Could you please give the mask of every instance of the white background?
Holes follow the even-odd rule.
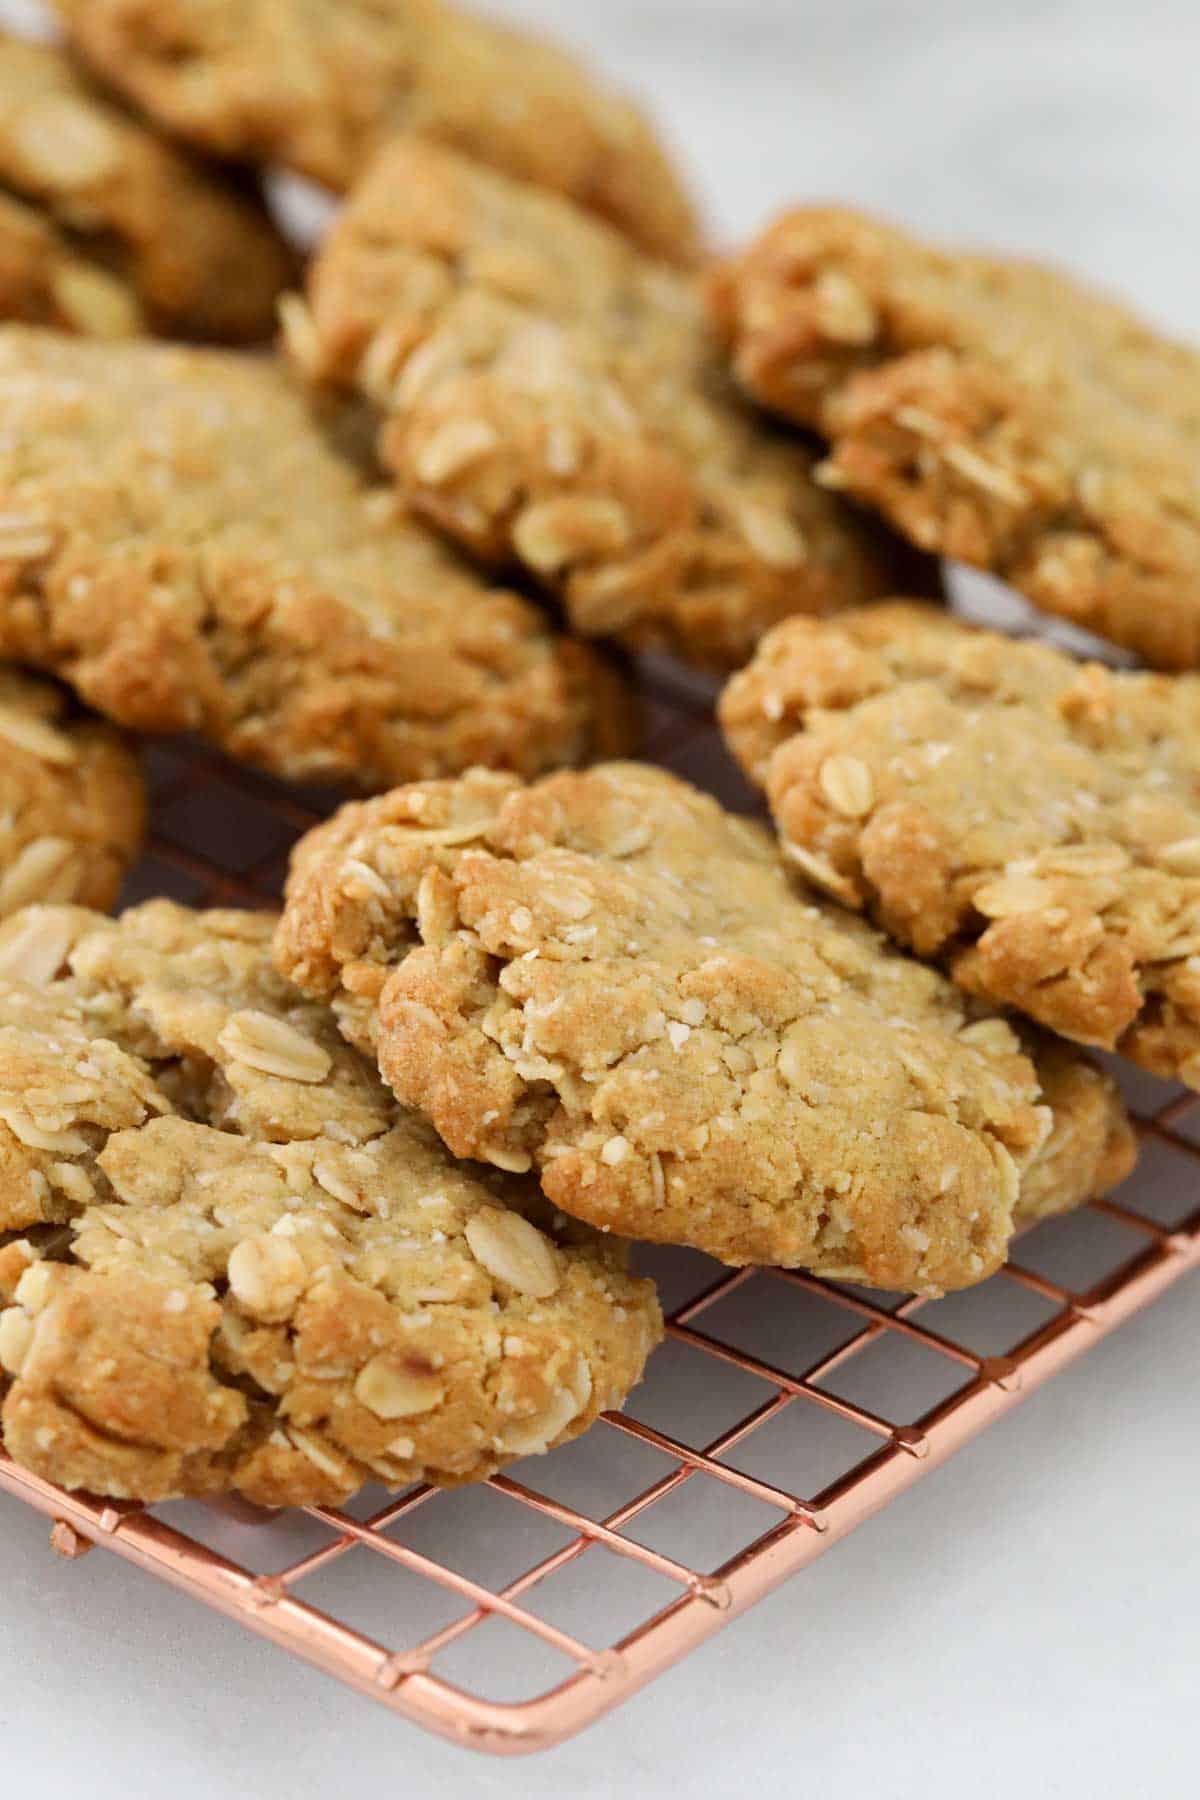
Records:
[[[1198,1791],[1194,1722],[1200,1655],[1200,1432],[1200,1343],[1195,1280],[1182,1286],[793,1584],[581,1740],[536,1761],[495,1765],[436,1742],[99,1553],[71,1566],[50,1556],[44,1521],[0,1499],[0,1792],[39,1795],[308,1798],[386,1791],[407,1795],[731,1795],[745,1791],[885,1796],[1176,1796]],[[912,7],[897,0],[591,0],[527,0],[510,8],[592,45],[616,72],[653,93],[722,234],[736,236],[792,197],[847,197],[892,210],[945,234],[1057,254],[1126,291],[1165,323],[1191,331],[1200,281],[1200,186],[1195,87],[1200,25],[1192,0],[1137,5],[1091,0],[928,0]]]

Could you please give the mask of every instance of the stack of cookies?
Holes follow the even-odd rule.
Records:
[[[366,1481],[464,1483],[573,1437],[630,1393],[663,1329],[653,1284],[629,1272],[631,1238],[926,1296],[986,1280],[1023,1226],[1101,1195],[1130,1171],[1135,1137],[1097,1046],[1200,1088],[1200,673],[1200,358],[1051,270],[935,249],[846,210],[800,209],[715,265],[671,161],[642,112],[563,52],[429,0],[351,8],[321,0],[58,0],[63,47],[0,43],[0,1009],[0,1425],[8,1454],[52,1482],[138,1500],[235,1490],[264,1505],[340,1502]],[[358,791],[296,847],[281,914],[191,910],[162,898],[107,917],[141,842],[146,806],[130,735],[185,732],[279,780]],[[718,711],[731,752],[768,801],[773,829],[639,760],[633,658],[652,650],[728,676]],[[1129,654],[1121,667],[968,626],[939,604],[939,556],[971,561]],[[272,224],[261,183],[280,166],[345,196],[308,266]]]

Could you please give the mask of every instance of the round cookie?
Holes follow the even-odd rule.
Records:
[[[0,1252],[0,1354],[4,1444],[16,1461],[65,1486],[144,1500],[233,1489],[264,1505],[338,1503],[367,1481],[465,1483],[574,1436],[627,1396],[662,1328],[652,1284],[626,1274],[624,1245],[555,1215],[532,1182],[454,1162],[429,1127],[397,1106],[369,1062],[342,1041],[330,1014],[293,993],[270,966],[271,917],[237,912],[193,913],[159,900],[109,922],[76,908],[36,908],[0,929],[0,973],[19,942],[25,979],[0,981],[0,1231],[14,1232]]]
[[[62,690],[20,671],[0,666],[0,918],[34,901],[72,901],[103,910],[114,903],[125,874],[141,849],[147,801],[136,756],[110,726],[73,713]]]
[[[1200,677],[1111,670],[1036,642],[1020,643],[915,603],[895,602],[828,622],[793,621],[769,636],[721,697],[721,719],[731,747],[750,775],[766,788],[785,851],[815,883],[846,905],[865,910],[899,942],[939,962],[970,992],[1021,1011],[1075,1041],[1116,1049],[1162,1077],[1200,1083]]]
[[[92,86],[59,49],[0,33],[0,180],[7,198],[23,202],[42,216],[47,234],[46,281],[58,302],[59,320],[93,335],[114,335],[141,328],[169,334],[231,342],[262,340],[273,330],[276,299],[295,271],[294,257],[251,192],[194,162]],[[2,315],[33,320],[28,309]]]
[[[698,226],[688,197],[648,118],[630,99],[596,82],[586,65],[549,42],[434,0],[377,0],[369,7],[332,0],[55,0],[77,48],[103,76],[176,134],[214,153],[248,162],[281,163],[339,191],[350,189],[375,147],[400,130],[431,137],[515,176],[563,193],[606,218],[654,253],[673,260],[691,260],[699,250]]]
[[[827,487],[874,509],[917,547],[992,571],[1046,611],[1116,642],[1163,670],[1200,667],[1200,497],[1196,424],[1200,411],[1200,352],[1170,339],[1120,302],[1051,265],[935,245],[860,212],[817,206],[788,211],[712,277],[712,313],[741,386],[755,400],[827,439],[831,452],[817,473]]]
[[[308,379],[364,393],[381,414],[380,453],[410,504],[489,567],[520,567],[563,603],[574,628],[586,635],[618,634],[637,647],[664,649],[718,667],[738,667],[767,627],[795,611],[822,614],[921,579],[908,552],[815,484],[810,447],[776,430],[737,394],[695,280],[652,259],[571,203],[417,140],[402,139],[382,151],[342,209],[309,272],[308,302],[289,305],[284,322],[294,361]]]
[[[453,1151],[517,1171],[533,1168],[556,1205],[605,1229],[694,1246],[732,1263],[779,1262],[881,1286],[931,1293],[981,1280],[1004,1259],[1030,1166],[1053,1144],[1057,1121],[1043,1098],[1037,1068],[1004,1020],[984,1016],[940,973],[903,957],[854,917],[793,888],[769,834],[667,773],[645,765],[613,764],[528,785],[479,771],[456,782],[420,784],[342,811],[297,846],[276,951],[279,966],[307,992],[331,1001],[348,1038],[373,1052],[395,1093],[429,1117]],[[1061,1204],[1077,1203],[1131,1160],[1131,1139],[1112,1085],[1097,1076],[1100,1106],[1069,1090],[1070,1138],[1054,1145]],[[1034,1208],[1052,1209],[1042,1185]]]
[[[239,759],[293,780],[342,782],[364,790],[480,764],[532,773],[629,746],[633,717],[624,681],[598,654],[557,634],[539,608],[490,583],[400,508],[392,488],[375,483],[352,454],[350,419],[317,420],[282,368],[272,360],[144,343],[107,345],[11,326],[0,329],[0,652],[58,675],[106,717],[143,732],[195,731]]]

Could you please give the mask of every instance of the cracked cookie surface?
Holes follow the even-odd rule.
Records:
[[[878,511],[918,546],[994,571],[1045,609],[1130,649],[1155,666],[1173,670],[1200,665],[1200,354],[1156,332],[1126,308],[1050,267],[941,249],[851,210],[810,208],[785,215],[715,277],[713,312],[746,391],[779,413],[817,429],[831,444],[822,479]]]
[[[42,220],[43,280],[57,316],[31,314],[28,306],[8,316],[67,326],[89,335],[114,336],[144,330],[230,342],[260,340],[272,334],[277,296],[294,274],[294,259],[260,203],[220,174],[202,167],[93,87],[60,50],[0,33],[0,177],[6,200],[24,202]],[[18,227],[5,210],[4,237],[11,242]],[[27,260],[32,252],[28,220],[24,240]]]
[[[141,1500],[234,1489],[265,1505],[336,1503],[368,1481],[464,1483],[578,1434],[633,1387],[662,1328],[652,1284],[626,1274],[624,1245],[555,1215],[532,1181],[455,1163],[429,1127],[397,1106],[370,1063],[342,1040],[327,1010],[304,1001],[271,968],[271,916],[236,912],[197,913],[157,900],[113,922],[73,907],[33,907],[0,929],[0,1374],[4,1444],[16,1460],[62,1485]]]
[[[103,910],[114,903],[122,881],[141,848],[147,801],[136,755],[110,726],[73,712],[65,695],[52,684],[0,665],[0,919],[37,900],[72,901]]]
[[[54,0],[79,49],[101,73],[173,132],[217,154],[258,162],[280,162],[340,191],[351,187],[372,151],[389,135],[408,130],[440,141],[524,180],[565,193],[664,257],[683,261],[697,254],[700,239],[690,201],[648,118],[635,103],[597,80],[582,61],[537,37],[431,0],[388,0],[365,7],[341,0]]]
[[[555,634],[537,607],[490,584],[400,509],[392,488],[374,483],[326,434],[280,366],[265,359],[147,344],[100,345],[9,325],[0,335],[0,652],[55,673],[106,716],[143,732],[197,731],[233,756],[293,779],[342,781],[363,789],[483,763],[531,773],[627,745],[630,723],[624,683],[598,654]]]
[[[569,1213],[630,1235],[694,1245],[732,1263],[780,1262],[895,1289],[935,1291],[984,1279],[1004,1258],[1026,1171],[1056,1124],[1042,1100],[1037,1071],[1004,1021],[982,1016],[944,976],[901,955],[854,917],[794,891],[770,835],[674,777],[645,765],[613,764],[529,785],[480,771],[455,782],[418,784],[343,811],[297,846],[275,953],[282,969],[306,991],[331,1002],[349,1039],[373,1052],[396,1094],[430,1118],[454,1153],[539,1174],[546,1195]],[[1128,1133],[1109,1085],[1100,1108],[1059,1069],[1055,1076],[1088,1157],[1059,1156],[1059,1180],[1081,1188],[1129,1159]],[[1043,1181],[1033,1209],[1053,1209]]]
[[[1112,671],[1042,644],[1017,642],[915,604],[895,603],[822,626],[793,621],[765,640],[755,660],[728,685],[719,708],[727,739],[749,774],[765,786],[784,845],[809,878],[847,905],[866,910],[900,942],[945,964],[961,985],[996,1002],[1012,1006],[1074,1040],[1120,1050],[1158,1075],[1200,1086],[1200,677]]]
[[[573,626],[588,635],[619,633],[638,646],[664,648],[719,666],[737,666],[767,627],[792,611],[827,612],[894,587],[899,550],[813,482],[810,450],[776,432],[739,397],[706,320],[699,284],[648,258],[575,207],[428,145],[404,140],[382,153],[344,208],[312,269],[307,307],[297,301],[285,318],[294,361],[311,379],[359,389],[382,411],[380,454],[413,505],[488,565],[521,566],[564,602]]]

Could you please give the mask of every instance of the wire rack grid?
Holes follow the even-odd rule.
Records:
[[[897,1301],[791,1271],[729,1270],[689,1252],[646,1251],[642,1264],[660,1280],[669,1338],[623,1413],[608,1415],[581,1441],[466,1490],[367,1491],[345,1507],[269,1514],[241,1505],[113,1503],[53,1488],[0,1455],[0,1489],[51,1518],[54,1548],[74,1557],[99,1544],[427,1728],[485,1752],[514,1753],[552,1746],[607,1712],[805,1566],[1200,1262],[1200,1098],[1121,1070],[1145,1140],[1140,1169],[1120,1195],[1026,1234],[1015,1260],[983,1287],[936,1302]],[[321,814],[321,803],[184,745],[150,751],[155,835],[128,898],[163,892],[193,904],[269,904],[277,892],[291,841]],[[710,688],[663,664],[642,669],[650,756],[749,810],[755,798],[739,783],[712,727]]]

